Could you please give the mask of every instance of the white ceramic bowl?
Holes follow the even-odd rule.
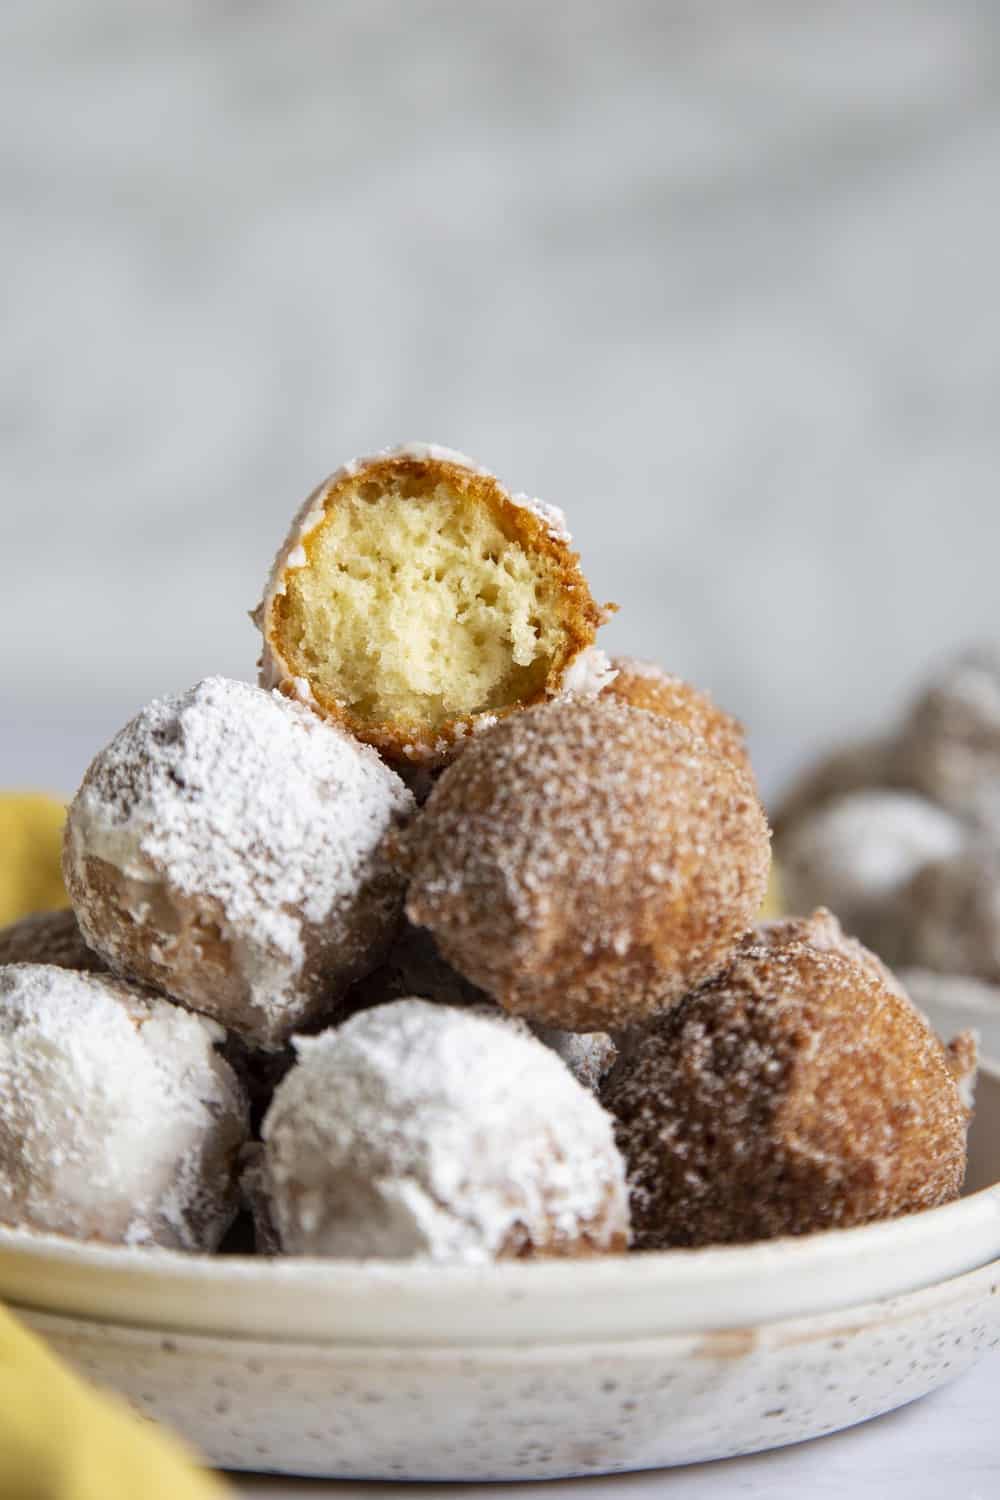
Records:
[[[0,1231],[0,1293],[71,1362],[182,1432],[218,1465],[337,1477],[483,1480],[543,1478],[654,1467],[743,1453],[819,1435],[901,1405],[958,1374],[1000,1338],[1000,1071],[987,1066],[981,1077],[966,1196],[959,1203],[889,1223],[740,1248],[681,1251],[571,1263],[519,1263],[483,1268],[212,1258],[100,1247],[17,1231]]]

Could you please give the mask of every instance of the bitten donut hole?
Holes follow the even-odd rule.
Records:
[[[319,694],[345,707],[355,719],[366,723],[409,722],[433,729],[455,718],[502,709],[542,691],[566,637],[556,565],[546,555],[529,553],[504,527],[502,515],[436,476],[406,476],[348,487],[306,542],[307,563],[289,574],[280,609],[285,647]]]

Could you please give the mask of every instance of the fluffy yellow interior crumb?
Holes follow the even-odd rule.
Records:
[[[337,502],[308,542],[309,564],[289,574],[284,622],[313,683],[348,708],[355,718],[371,723],[402,722],[434,728],[455,717],[502,708],[536,691],[546,679],[563,635],[554,565],[546,556],[529,554],[483,503],[472,504],[441,482],[422,495],[363,485]]]

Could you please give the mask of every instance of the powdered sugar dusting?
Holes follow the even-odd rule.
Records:
[[[889,967],[873,952],[856,939],[847,935],[836,917],[828,909],[820,907],[807,917],[789,917],[776,919],[762,924],[748,937],[748,943],[779,951],[792,943],[805,943],[818,951],[837,954],[861,967],[871,980],[881,984],[903,998],[909,998],[906,989]]]
[[[336,976],[338,947],[353,962],[354,927],[365,883],[373,878],[385,834],[414,808],[413,797],[374,752],[282,695],[221,678],[210,678],[178,697],[156,700],[138,714],[94,761],[70,810],[66,838],[65,871],[86,939],[114,966],[129,968],[133,958],[119,946],[120,929],[104,921],[93,899],[87,861],[96,858],[115,868],[130,886],[131,917],[157,942],[157,923],[150,907],[162,894],[207,902],[245,988],[248,1005],[260,1013],[265,1034],[288,1011],[294,1024],[310,942],[321,928],[332,981]],[[398,881],[386,891],[383,926],[390,933],[402,892]],[[152,956],[169,966],[169,931]],[[178,997],[198,1003],[181,985]]]
[[[475,1008],[501,1017],[505,1014],[488,996],[465,979],[443,959],[429,933],[405,923],[382,966],[351,989],[345,999],[345,1015],[403,998],[418,998],[440,1004]],[[530,1031],[546,1046],[556,1053],[578,1081],[595,1093],[613,1064],[618,1051],[614,1042],[605,1032],[573,1033],[529,1022]]]
[[[597,647],[589,647],[573,658],[567,666],[562,681],[561,696],[596,697],[616,679],[617,671],[604,651]]]
[[[266,1148],[263,1176],[278,1236],[285,1251],[338,1257],[483,1261],[514,1254],[566,1254],[624,1248],[628,1236],[623,1173],[609,1117],[552,1053],[515,1022],[409,998],[359,1014],[335,1031],[296,1040],[300,1061],[280,1085],[262,1130]]]
[[[674,679],[656,662],[624,656],[616,658],[615,663],[617,668],[631,676],[656,681],[670,681]]]
[[[417,462],[447,463],[468,469],[472,473],[484,476],[490,475],[490,471],[462,452],[443,445],[420,442],[412,442],[381,450],[370,458],[355,461],[359,470],[372,461],[397,458],[413,460]]]
[[[235,1157],[248,1131],[247,1102],[230,1068],[214,1051],[224,1034],[219,1026],[109,977],[71,972],[46,965],[13,965],[0,969],[0,1221],[130,1245],[158,1244],[191,1250],[215,1249],[236,1212]]]
[[[547,532],[553,539],[568,545],[573,542],[565,514],[561,508],[520,492],[509,497],[514,504],[531,512],[544,522]]]

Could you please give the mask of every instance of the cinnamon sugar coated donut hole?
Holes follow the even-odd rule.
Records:
[[[743,726],[737,720],[717,706],[708,694],[681,679],[666,672],[655,663],[620,656],[610,661],[616,675],[603,690],[603,696],[618,698],[634,707],[644,709],[680,724],[706,743],[715,754],[740,766],[747,774],[752,775]]]
[[[0,966],[18,963],[48,964],[67,969],[103,973],[107,967],[103,960],[85,944],[75,914],[70,909],[51,912],[40,912],[23,918],[0,931]]]
[[[297,1028],[331,1013],[349,983],[376,965],[393,936],[402,908],[403,876],[386,857],[385,840],[414,810],[413,797],[374,751],[277,693],[221,678],[210,678],[177,697],[157,700],[141,711],[94,760],[69,811],[63,870],[84,938],[115,971],[144,981],[264,1046],[278,1047]]]
[[[476,737],[443,775],[404,840],[412,872],[406,910],[411,921],[429,928],[446,960],[507,1010],[564,1030],[593,1031],[628,1025],[656,1014],[723,966],[753,919],[765,892],[770,856],[767,824],[751,783],[741,769],[718,758],[679,725],[612,699],[576,699],[531,709]]]
[[[191,1251],[215,1249],[237,1213],[237,1156],[248,1134],[247,1101],[231,1069],[214,1049],[224,1036],[219,1026],[114,978],[40,965],[12,965],[0,969],[0,1222],[87,1239],[134,1245],[159,1245]]]
[[[743,1242],[865,1223],[935,1206],[958,1196],[965,1172],[967,1114],[944,1049],[916,1007],[848,954],[793,941],[746,947],[725,972],[695,992],[638,1038],[610,1075],[602,1099],[618,1120],[618,1140],[628,1167],[635,1242],[642,1249]]]
[[[442,763],[478,724],[571,689],[600,688],[607,676],[606,657],[589,651],[604,615],[592,598],[559,510],[507,492],[492,475],[452,450],[413,444],[347,464],[319,487],[303,506],[274,565],[263,600],[253,616],[264,637],[260,681],[302,699],[395,761],[423,765]]]
[[[592,1094],[578,1084],[555,1055],[510,1019],[406,998],[356,1015],[338,1029],[295,1041],[299,1061],[279,1086],[262,1128],[264,1151],[252,1167],[251,1193],[258,1213],[284,1253],[338,1257],[480,1262],[498,1259],[593,1255],[626,1249],[628,1217],[622,1161],[615,1145],[613,1123]]]

